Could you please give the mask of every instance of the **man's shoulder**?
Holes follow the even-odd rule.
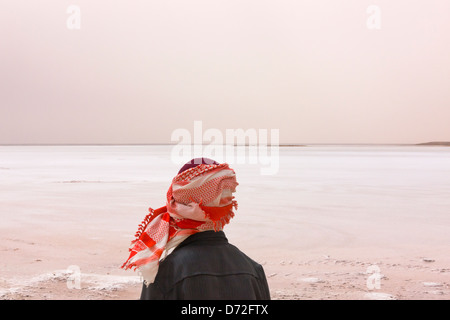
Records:
[[[201,270],[203,266],[208,270],[218,270],[227,271],[223,269],[228,266],[227,262],[232,262],[230,265],[241,268],[260,265],[248,256],[237,247],[235,245],[228,243],[218,245],[198,244],[185,246],[176,250],[167,256],[161,263],[161,267],[169,269],[173,268],[186,270],[184,269]],[[214,265],[215,262],[221,265]]]
[[[252,259],[235,246],[227,242],[219,245],[198,244],[187,245],[175,250],[170,254],[161,262],[156,280],[161,285],[166,286],[170,286],[187,278],[197,276],[222,276],[238,274],[245,274],[257,278],[261,276],[262,266]]]

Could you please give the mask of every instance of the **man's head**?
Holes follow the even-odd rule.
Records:
[[[136,239],[131,243],[129,259],[121,266],[126,269],[133,268],[139,268],[146,284],[153,283],[158,269],[159,261],[164,250],[172,249],[189,236],[198,232],[210,230],[220,231],[227,224],[234,215],[233,209],[237,209],[237,203],[232,195],[237,185],[235,172],[226,163],[220,164],[209,158],[195,158],[184,165],[173,179],[166,196],[167,201],[165,206],[154,210],[150,207],[149,212],[140,225],[136,234]]]

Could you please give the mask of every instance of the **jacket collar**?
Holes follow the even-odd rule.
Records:
[[[228,239],[226,237],[224,232],[222,231],[217,231],[209,230],[207,231],[199,232],[190,236],[187,238],[174,249],[176,250],[184,246],[192,244],[198,244],[202,243],[213,244],[228,243]]]

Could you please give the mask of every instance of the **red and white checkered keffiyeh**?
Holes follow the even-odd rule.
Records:
[[[121,268],[127,269],[132,268],[139,269],[147,285],[154,282],[162,255],[175,247],[192,234],[208,230],[221,230],[230,220],[234,215],[233,208],[237,208],[237,203],[232,195],[237,185],[235,173],[227,164],[201,164],[176,175],[167,193],[167,201],[166,206],[154,210],[150,208],[150,212],[141,223],[129,250],[130,254],[128,259]]]

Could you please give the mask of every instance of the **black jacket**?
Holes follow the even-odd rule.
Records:
[[[170,254],[161,262],[154,282],[148,286],[144,284],[141,295],[141,300],[209,299],[216,300],[224,299],[229,300],[270,300],[270,295],[268,285],[262,266],[251,259],[234,246],[229,243],[223,232],[205,231],[190,236],[186,239]]]

